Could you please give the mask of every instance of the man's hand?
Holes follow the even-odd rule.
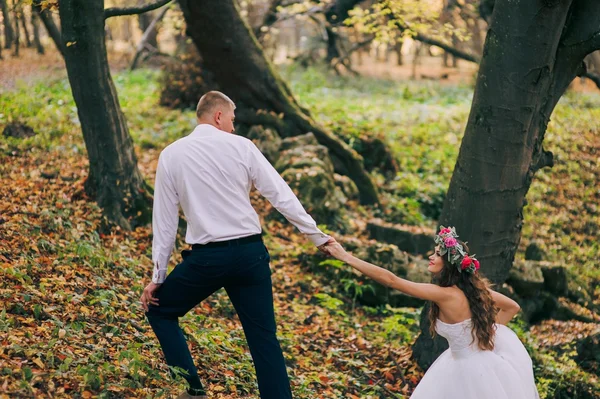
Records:
[[[330,244],[329,243],[327,248],[326,248],[330,255],[344,262],[348,263],[349,260],[352,259],[352,255],[345,251],[345,250],[339,243],[335,242],[335,243]]]
[[[322,252],[327,255],[330,255],[330,253],[327,247],[331,244],[337,243],[337,242],[334,237],[330,237],[328,241],[325,243],[317,247]]]
[[[145,288],[140,299],[143,308],[147,313],[149,309],[149,304],[156,306],[158,306],[158,299],[154,295],[156,291],[160,286],[162,284],[158,284],[151,282]]]

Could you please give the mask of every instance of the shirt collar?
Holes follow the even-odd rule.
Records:
[[[215,127],[211,125],[207,124],[200,124],[195,127],[195,128],[190,135],[191,136],[203,136],[218,133],[223,133],[222,131]]]

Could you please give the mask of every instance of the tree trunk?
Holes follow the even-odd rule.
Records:
[[[483,47],[483,39],[480,26],[479,19],[475,18],[467,18],[466,21],[468,28],[471,33],[473,46],[473,54],[478,54],[476,55],[481,56],[482,51]]]
[[[155,17],[155,16],[152,12],[143,13],[138,15],[138,21],[141,31],[145,33]],[[147,36],[146,43],[151,46],[157,50],[159,50],[157,38],[158,34],[157,26],[155,24],[154,28],[149,31]]]
[[[32,42],[30,38],[30,34],[27,25],[25,15],[25,9],[21,6],[19,12],[22,26],[24,31],[25,41],[27,48],[31,48],[33,46]]]
[[[12,25],[11,19],[10,12],[8,8],[7,0],[0,0],[0,8],[2,12],[4,29],[5,43],[5,48],[10,49],[14,40],[14,31]]]
[[[41,43],[39,32],[39,17],[35,11],[33,4],[31,7],[31,22],[33,33],[34,38],[33,40],[38,54],[44,54],[44,48],[42,44]]]
[[[327,23],[325,28],[327,37],[327,51],[326,60],[329,65],[335,60],[340,58],[340,54],[337,43],[338,37],[337,33],[335,31],[333,26]]]
[[[440,220],[441,225],[456,227],[463,240],[468,240],[471,251],[477,254],[482,266],[481,272],[494,283],[501,283],[506,280],[519,244],[523,219],[523,208],[526,204],[525,197],[536,171],[553,163],[552,154],[543,149],[542,144],[550,116],[559,99],[580,70],[585,56],[600,46],[600,34],[597,22],[600,17],[600,4],[594,0],[572,0],[549,3],[543,0],[496,0],[479,70],[470,115]],[[427,352],[422,348],[432,348],[424,342],[431,339],[426,331],[421,333],[413,353],[423,368],[427,366],[440,352]]]
[[[398,66],[402,66],[404,64],[403,59],[402,49],[404,42],[403,40],[398,40],[395,44],[394,48],[397,56],[397,64]]]
[[[131,65],[130,70],[135,70],[144,51],[148,51],[150,54],[155,53],[159,53],[157,48],[149,44],[148,41],[156,30],[156,26],[162,19],[166,14],[169,8],[168,7],[164,7],[159,14],[155,16],[146,29],[136,48],[136,54],[135,54]]]
[[[316,124],[306,111],[299,106],[288,87],[273,69],[251,31],[240,16],[233,0],[208,0],[199,2],[190,0],[180,0],[180,5],[187,24],[187,33],[192,38],[202,57],[204,68],[210,72],[219,89],[231,97],[237,104],[237,118],[243,130],[253,125],[267,125],[275,128],[283,136],[293,136],[308,132],[313,132],[318,141],[329,149],[330,153],[337,162],[337,170],[353,179],[360,191],[360,196],[362,204],[373,204],[378,202],[377,191],[364,168],[360,156],[336,136]]]
[[[149,189],[138,168],[132,140],[123,114],[120,107],[117,95],[110,73],[107,57],[104,34],[104,0],[60,0],[59,7],[63,40],[65,47],[65,61],[70,84],[77,108],[90,163],[89,174],[85,187],[88,194],[95,198],[104,213],[104,226],[117,225],[125,229],[129,229],[136,225],[151,221],[151,200]]]
[[[338,46],[339,35],[336,31],[336,27],[343,25],[344,20],[348,18],[349,12],[351,10],[358,4],[365,0],[337,0],[329,4],[325,12],[327,40],[327,62],[330,63],[336,59],[340,59],[340,52]]]
[[[19,21],[19,17],[18,13],[16,9],[16,5],[13,1],[13,14],[15,22],[14,39],[14,45],[13,54],[14,58],[19,56],[20,44],[20,32]]]
[[[53,42],[54,42],[58,50],[64,58],[65,54],[65,46],[63,43],[60,30],[55,23],[51,13],[48,9],[41,10],[41,0],[33,0],[33,8],[35,12],[40,18]]]

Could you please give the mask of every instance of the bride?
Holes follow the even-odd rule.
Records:
[[[505,326],[521,308],[511,299],[490,289],[488,281],[478,274],[480,263],[474,256],[469,254],[467,245],[458,239],[455,229],[442,227],[435,238],[436,248],[430,258],[428,269],[434,276],[435,284],[416,283],[398,277],[389,271],[361,260],[346,252],[338,242],[329,244],[327,249],[330,254],[380,283],[412,296],[431,301],[429,317],[432,335],[439,334],[448,340],[449,347],[430,367],[413,393],[410,399],[439,399],[443,398],[480,399],[539,399],[534,380],[532,362],[526,350],[512,330]]]

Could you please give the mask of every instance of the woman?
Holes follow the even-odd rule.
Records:
[[[431,301],[429,317],[432,335],[439,334],[447,339],[450,346],[431,366],[413,393],[411,399],[438,399],[442,398],[481,399],[539,399],[534,380],[531,358],[512,330],[505,326],[521,308],[511,299],[490,289],[488,281],[478,274],[480,263],[473,255],[469,255],[467,245],[459,240],[454,228],[442,228],[435,238],[436,245],[434,254],[430,256],[428,269],[434,276],[435,284],[415,283],[398,277],[389,271],[361,260],[348,253],[337,242],[326,247],[330,254],[380,283],[412,296]]]

